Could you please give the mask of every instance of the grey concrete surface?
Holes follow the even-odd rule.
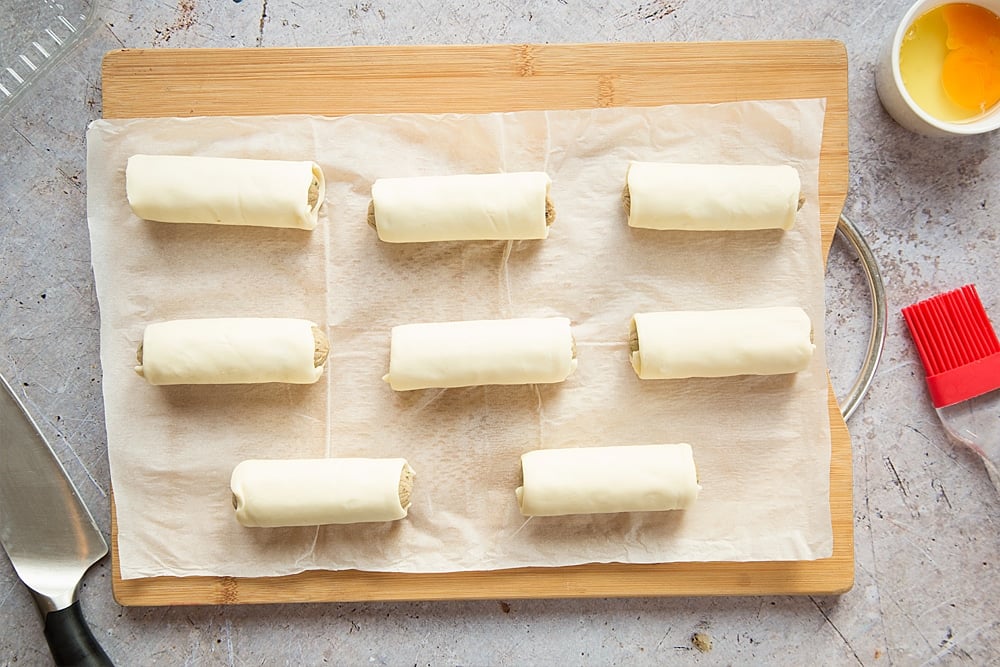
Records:
[[[907,0],[676,0],[504,2],[222,0],[104,1],[97,4],[98,26],[0,122],[0,370],[20,389],[106,534],[109,528],[109,485],[98,351],[98,308],[93,288],[85,212],[85,126],[101,114],[100,61],[106,51],[121,47],[224,47],[463,43],[754,40],[822,37],[843,40],[849,53],[851,178],[845,211],[863,228],[885,275],[890,314],[885,357],[870,394],[851,422],[855,480],[856,585],[840,597],[680,598],[276,605],[239,607],[122,608],[112,600],[108,559],[90,571],[81,594],[87,616],[108,653],[121,665],[315,665],[778,664],[881,665],[1000,664],[1000,502],[975,456],[949,443],[926,396],[923,373],[898,311],[906,304],[975,281],[988,311],[1000,322],[1000,272],[996,271],[1000,204],[1000,134],[953,140],[930,140],[905,132],[882,111],[874,91],[873,66],[879,45],[905,10]],[[834,384],[842,390],[850,383],[868,331],[867,302],[856,264],[839,240],[834,248],[828,278],[830,355]],[[44,665],[50,662],[33,605],[6,558],[0,558],[0,665]],[[711,650],[700,651],[691,640],[696,631],[711,637]]]

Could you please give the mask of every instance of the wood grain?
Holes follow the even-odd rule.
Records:
[[[370,47],[275,49],[120,50],[107,53],[103,63],[103,113],[105,118],[224,115],[305,114],[333,115],[385,112],[481,112],[723,102],[740,100],[826,97],[827,103],[820,167],[820,212],[825,253],[829,249],[848,185],[847,60],[843,44],[833,41],[725,43]],[[122,605],[226,604],[318,601],[680,595],[837,594],[853,585],[854,565],[851,442],[831,389],[829,403],[832,443],[831,498],[834,550],[832,558],[810,561],[733,563],[595,564],[571,567],[428,574],[311,571],[297,575],[270,578],[164,577],[123,580],[120,575],[114,502],[112,506],[113,592]]]

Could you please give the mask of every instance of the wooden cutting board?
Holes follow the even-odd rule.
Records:
[[[820,205],[824,247],[828,251],[848,187],[847,57],[843,44],[833,41],[720,43],[370,47],[276,49],[121,50],[108,53],[103,62],[103,114],[105,118],[221,115],[484,112],[721,102],[758,99],[827,97],[820,172]],[[114,502],[112,506],[113,592],[122,605],[159,605],[378,600],[681,595],[832,594],[844,592],[853,585],[854,568],[851,442],[831,389],[829,401],[832,437],[831,504],[834,546],[833,557],[816,561],[676,563],[644,565],[608,564],[440,574],[421,574],[312,571],[290,576],[266,578],[198,577],[163,577],[123,580],[120,575]]]

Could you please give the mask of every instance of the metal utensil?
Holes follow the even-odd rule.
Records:
[[[845,421],[850,419],[869,390],[882,355],[887,332],[887,311],[885,289],[882,276],[872,250],[855,224],[841,213],[836,230],[847,240],[858,256],[869,287],[871,302],[871,330],[864,360],[858,375],[846,395],[840,402],[841,411]]]
[[[0,375],[0,529],[0,542],[7,553],[19,578],[31,591],[44,622],[44,634],[57,665],[101,666],[112,664],[85,623],[77,597],[80,581],[87,570],[108,553],[107,544],[50,446],[5,379]]]

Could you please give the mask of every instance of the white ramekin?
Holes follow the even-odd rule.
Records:
[[[947,0],[919,0],[911,6],[897,26],[891,38],[885,41],[880,52],[875,73],[876,90],[884,108],[899,124],[910,130],[927,136],[944,137],[962,136],[984,133],[1000,128],[1000,104],[995,105],[988,113],[968,121],[952,122],[938,119],[923,111],[906,90],[900,72],[900,50],[904,36],[914,21],[925,13],[939,6],[952,3]],[[1000,0],[962,0],[985,8],[1000,16]]]

